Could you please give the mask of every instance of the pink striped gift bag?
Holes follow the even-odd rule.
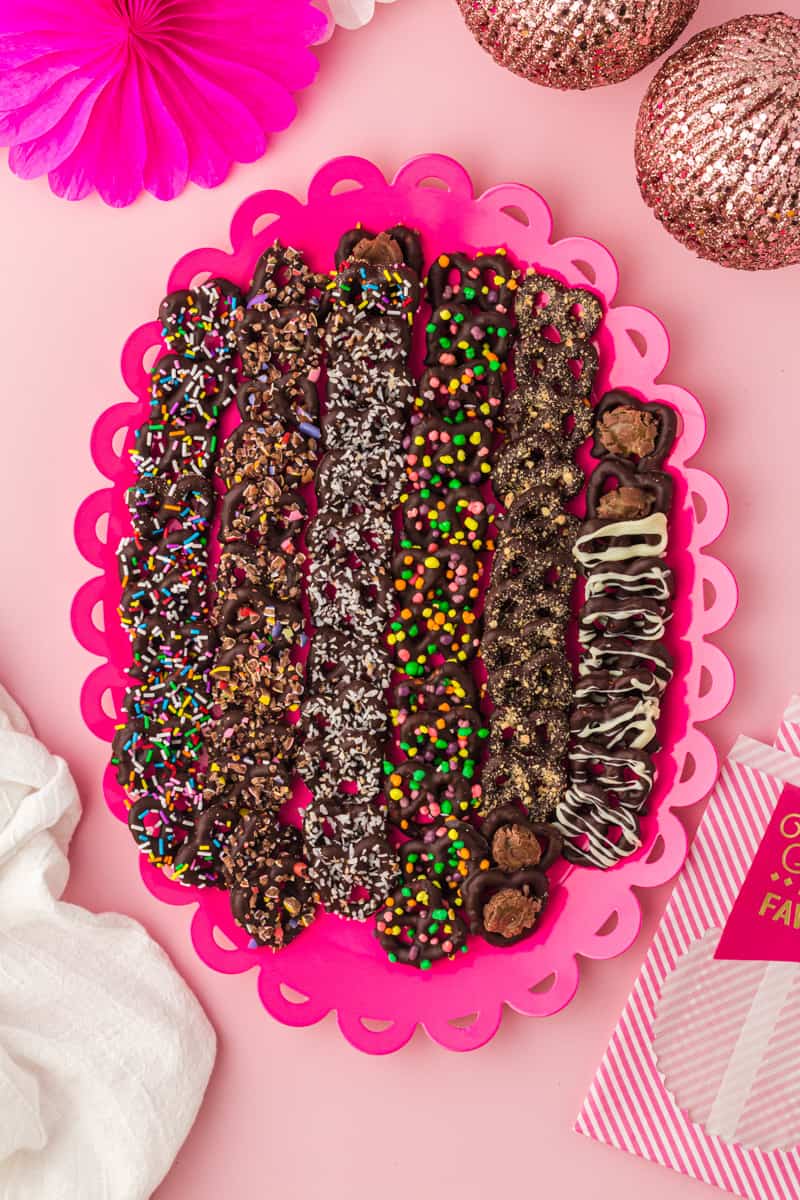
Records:
[[[787,710],[774,748],[745,737],[739,738],[724,765],[684,869],[576,1123],[576,1131],[750,1200],[797,1200],[800,1195],[800,1075],[796,1067],[800,1037],[800,700],[796,697]]]

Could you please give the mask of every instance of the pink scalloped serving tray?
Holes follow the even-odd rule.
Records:
[[[699,403],[687,390],[657,381],[668,361],[669,341],[662,323],[646,309],[614,305],[619,273],[611,254],[595,241],[575,236],[551,243],[551,212],[538,193],[520,184],[501,184],[476,197],[467,171],[449,157],[425,156],[406,163],[390,183],[370,161],[348,157],[329,162],[312,178],[306,203],[280,191],[261,191],[243,202],[230,224],[232,251],[204,248],[189,253],[176,264],[160,294],[217,274],[246,286],[259,253],[277,237],[304,249],[315,269],[330,269],[340,234],[358,221],[377,229],[402,221],[420,230],[428,262],[442,250],[507,247],[518,263],[550,271],[571,286],[591,286],[608,309],[598,337],[601,364],[595,392],[618,386],[673,406],[680,415],[680,432],[668,465],[675,477],[676,495],[670,530],[669,561],[676,574],[677,593],[669,637],[677,668],[659,725],[663,745],[649,815],[642,820],[642,850],[607,872],[563,865],[555,876],[551,901],[533,938],[501,951],[473,938],[470,953],[427,973],[389,963],[373,936],[372,923],[358,924],[325,914],[282,953],[248,948],[248,937],[231,919],[225,893],[184,888],[142,860],[141,875],[152,893],[168,904],[195,906],[190,935],[200,959],[220,973],[255,971],[262,1004],[275,1018],[294,1026],[310,1025],[334,1009],[345,1038],[362,1051],[385,1054],[405,1045],[418,1023],[441,1045],[462,1051],[484,1045],[498,1029],[504,1004],[528,1015],[550,1015],[569,1003],[578,985],[578,956],[605,960],[621,953],[633,943],[640,926],[640,908],[632,888],[658,886],[680,870],[688,842],[676,810],[704,798],[716,778],[717,758],[711,743],[695,726],[719,714],[732,694],[735,679],[727,657],[705,638],[730,620],[738,598],[730,570],[703,551],[722,531],[729,511],[722,487],[707,473],[687,465],[703,441],[707,425]],[[122,372],[133,399],[107,409],[94,426],[90,447],[96,467],[111,483],[83,501],[76,518],[76,540],[81,553],[100,573],[83,585],[74,599],[72,622],[78,642],[103,661],[86,679],[80,699],[85,723],[99,737],[110,742],[122,697],[131,653],[115,610],[120,596],[114,548],[129,528],[123,494],[132,476],[127,451],[148,404],[148,369],[160,344],[158,321],[149,321],[131,334],[122,353]],[[124,797],[109,767],[103,781],[108,806],[118,819],[126,820]],[[97,524],[108,515],[107,529],[102,537]]]

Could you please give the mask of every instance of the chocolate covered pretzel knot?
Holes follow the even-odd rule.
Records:
[[[494,810],[483,822],[481,832],[488,846],[493,864],[506,873],[533,867],[545,872],[559,858],[563,849],[563,839],[555,826],[551,824],[530,821],[516,805],[507,805]]]
[[[606,792],[597,784],[572,784],[556,810],[556,822],[565,839],[565,857],[584,865],[602,868],[610,868],[641,847],[639,830],[638,809],[634,810],[623,804],[609,802]]]
[[[337,269],[348,259],[377,265],[391,266],[401,262],[406,264],[421,278],[423,263],[419,234],[405,225],[399,224],[376,234],[360,224],[345,232],[340,238],[334,258]]]
[[[514,945],[531,935],[547,902],[549,891],[547,875],[536,867],[527,867],[510,872],[496,868],[474,873],[469,876],[462,888],[462,893],[471,931],[493,945],[500,946]]]
[[[467,667],[447,662],[427,676],[417,677],[405,675],[397,681],[394,690],[395,708],[393,718],[398,728],[402,727],[407,717],[423,709],[446,712],[455,706],[469,706],[476,709],[479,705],[479,687],[472,673]]]
[[[449,897],[437,883],[423,875],[410,878],[389,897],[377,915],[375,933],[390,962],[406,964],[425,971],[442,958],[454,958],[457,953],[467,952],[466,937],[468,928],[453,906]]]
[[[640,847],[639,817],[646,807],[654,779],[653,753],[658,749],[657,728],[663,694],[672,674],[672,661],[662,642],[670,616],[674,585],[672,573],[663,560],[667,549],[669,512],[673,492],[671,476],[658,468],[670,451],[676,428],[675,413],[665,405],[648,405],[622,391],[607,393],[595,410],[593,452],[600,460],[587,484],[586,515],[573,552],[586,577],[585,596],[579,619],[578,640],[581,656],[570,721],[569,787],[556,812],[556,820],[566,839],[565,855],[577,862],[607,869]]]
[[[476,808],[480,798],[480,786],[474,774],[471,779],[464,775],[441,771],[433,764],[409,759],[398,764],[385,762],[384,796],[387,802],[389,819],[397,828],[406,833],[426,826],[440,817],[452,815],[465,817]]]
[[[574,399],[576,408],[590,396],[598,364],[597,350],[591,340],[597,330],[603,315],[602,305],[594,294],[583,288],[568,288],[550,276],[529,270],[520,288],[516,311],[520,334],[517,355],[517,370],[548,383],[558,394]]]
[[[453,304],[443,304],[434,309],[426,326],[427,350],[426,361],[429,365],[447,368],[470,368],[480,381],[482,376],[504,371],[511,343],[511,326],[507,318],[490,309],[472,313],[468,308]]]
[[[230,835],[220,857],[225,880],[230,893],[231,910],[235,920],[249,933],[255,944],[277,950],[289,944],[313,922],[319,897],[310,878],[299,831],[291,826],[276,827],[273,820],[263,814],[253,814]]]
[[[567,453],[574,454],[591,433],[593,413],[589,398],[576,398],[569,393],[563,394],[542,378],[532,378],[522,369],[518,374],[518,386],[510,397],[505,413],[505,427],[512,443],[520,434],[530,430],[537,430],[541,436],[555,438],[562,442]]]
[[[453,485],[446,488],[423,487],[418,490],[404,492],[400,497],[402,530],[401,547],[438,545],[444,542],[466,545],[477,552],[493,549],[496,505],[472,485],[461,485],[459,481],[452,481]]]
[[[446,302],[469,306],[482,311],[493,311],[502,316],[509,313],[514,303],[518,285],[516,272],[505,251],[500,248],[495,254],[481,253],[472,258],[463,253],[440,254],[431,267],[428,276],[428,294],[432,308],[437,308]]]
[[[450,423],[457,424],[465,420],[482,420],[489,430],[494,429],[504,398],[503,377],[498,373],[489,373],[477,378],[471,365],[452,367],[427,367],[417,386],[413,407],[415,417],[422,420],[427,415],[437,414]]]
[[[461,888],[465,880],[473,873],[488,870],[490,866],[489,848],[484,836],[468,822],[453,816],[446,816],[425,829],[422,837],[409,840],[402,845],[400,855],[402,871],[405,878],[410,880],[422,875],[452,892],[452,903],[457,908],[462,906]]]
[[[239,289],[229,281],[221,278],[212,278],[195,289],[174,291],[165,297],[160,306],[161,336],[169,351],[189,358],[216,364],[226,364],[235,354],[238,329],[244,312],[242,297]]]
[[[470,485],[479,485],[486,480],[491,471],[490,453],[493,439],[491,432],[483,422],[477,419],[467,419],[455,425],[437,416],[432,416],[413,425],[404,443],[406,451],[406,475],[411,485],[419,487],[434,487],[456,479]]]
[[[592,452],[595,458],[603,459],[606,455],[635,461],[641,469],[647,471],[660,467],[671,450],[677,431],[677,419],[675,411],[666,405],[642,401],[622,389],[604,393],[594,412],[594,434]]]

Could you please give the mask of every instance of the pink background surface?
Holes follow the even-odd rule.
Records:
[[[710,731],[723,752],[739,730],[771,740],[785,702],[800,680],[800,644],[793,619],[799,575],[795,521],[800,491],[795,463],[800,410],[795,364],[800,267],[758,276],[734,274],[693,259],[658,227],[640,200],[633,172],[632,139],[636,111],[652,69],[623,85],[588,95],[548,93],[501,71],[474,45],[451,0],[401,0],[379,10],[370,28],[337,35],[321,52],[320,81],[300,99],[300,118],[259,163],[236,169],[226,185],[212,192],[191,191],[169,206],[147,198],[120,214],[92,199],[73,206],[52,197],[44,183],[26,184],[0,172],[2,323],[5,360],[0,488],[0,677],[27,709],[40,735],[69,761],[82,792],[86,812],[73,845],[69,898],[95,910],[116,909],[140,919],[165,947],[202,1000],[220,1038],[218,1061],[201,1115],[156,1200],[211,1200],[224,1193],[306,1200],[322,1191],[333,1200],[357,1200],[379,1188],[382,1200],[399,1200],[411,1186],[458,1191],[469,1200],[497,1191],[559,1189],[560,1195],[638,1200],[643,1187],[662,1200],[700,1196],[702,1186],[588,1142],[569,1131],[666,900],[666,889],[644,895],[645,930],[633,949],[613,963],[586,963],[578,996],[565,1012],[544,1022],[506,1014],[498,1036],[483,1050],[461,1057],[432,1046],[420,1032],[403,1052],[378,1060],[350,1049],[329,1018],[308,1030],[285,1029],[264,1015],[249,977],[220,977],[203,967],[189,946],[187,911],[161,907],[143,888],[129,837],[105,809],[99,789],[106,750],[81,724],[77,702],[80,683],[95,661],[75,644],[69,629],[69,600],[89,571],[72,543],[72,520],[81,497],[101,484],[90,462],[87,436],[98,413],[126,395],[117,368],[126,333],[155,312],[168,268],[188,248],[221,243],[238,202],[262,186],[302,192],[318,164],[334,154],[362,153],[390,172],[415,153],[440,150],[463,161],[479,189],[515,178],[539,189],[555,211],[555,235],[586,234],[607,243],[622,268],[620,300],[653,308],[673,335],[673,356],[666,377],[695,391],[709,416],[709,439],[696,462],[718,476],[730,493],[733,518],[715,550],[734,570],[742,587],[739,614],[719,639],[738,669],[738,694]],[[768,0],[703,0],[689,32],[741,13],[775,8]],[[426,1153],[405,1150],[418,1132]],[[784,9],[800,17],[799,0],[785,0]]]

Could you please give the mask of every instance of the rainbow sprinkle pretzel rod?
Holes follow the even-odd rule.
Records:
[[[672,499],[672,476],[660,469],[673,444],[677,418],[668,406],[644,402],[622,391],[608,392],[593,413],[593,455],[600,460],[587,485],[586,512],[573,552],[585,576],[585,597],[579,620],[580,663],[570,722],[569,789],[556,810],[556,821],[565,838],[565,856],[583,864],[607,869],[640,847],[639,817],[646,807],[654,779],[653,751],[657,748],[657,726],[663,694],[672,675],[672,660],[662,640],[671,612],[673,574],[663,561],[668,541],[668,514]]]
[[[400,488],[403,432],[413,387],[407,366],[412,324],[419,297],[419,249],[416,235],[400,227],[375,236],[360,227],[343,235],[326,295],[327,407],[323,423],[326,452],[316,478],[317,514],[309,529],[309,598],[314,631],[309,660],[309,696],[303,708],[305,778],[314,796],[304,813],[304,834],[311,875],[328,910],[357,919],[370,915],[394,885],[399,873],[397,857],[389,843],[385,808],[378,802],[388,719],[386,691],[392,673],[384,638],[390,615],[391,510]]]
[[[130,801],[129,826],[140,849],[155,865],[168,866],[192,829],[203,803],[201,785],[204,732],[210,719],[210,670],[215,638],[209,625],[206,583],[208,538],[213,511],[212,471],[217,449],[217,423],[232,394],[236,330],[242,309],[239,291],[225,280],[210,280],[199,288],[170,294],[160,306],[165,352],[152,369],[149,413],[137,434],[132,456],[137,476],[127,495],[133,535],[122,539],[117,551],[122,587],[120,618],[132,641],[131,685],[123,702],[127,721],[117,728],[111,758]]]

